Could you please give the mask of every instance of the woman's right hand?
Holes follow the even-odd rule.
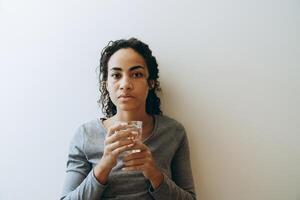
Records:
[[[113,126],[109,127],[107,133],[104,144],[104,150],[103,155],[101,159],[94,169],[94,174],[97,179],[100,183],[105,184],[107,180],[107,178],[111,170],[117,163],[117,159],[119,155],[125,151],[130,150],[134,145],[135,144],[133,139],[134,137],[132,130],[128,129],[128,125],[125,123],[120,123],[122,124],[111,125]]]

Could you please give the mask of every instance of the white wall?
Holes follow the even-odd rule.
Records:
[[[0,175],[0,200],[31,199],[57,199],[60,194],[64,177],[68,145],[76,127],[82,123],[101,115],[96,102],[98,96],[96,75],[94,71],[98,64],[100,51],[108,41],[133,36],[138,37],[150,45],[159,62],[161,82],[164,92],[162,99],[165,113],[181,121],[186,127],[190,141],[194,176],[199,199],[214,200],[300,200],[300,154],[299,117],[300,29],[300,2],[291,0],[273,1],[269,0],[227,1],[218,0],[208,1],[147,1],[101,1],[97,0],[83,1],[0,0],[0,87],[1,91],[0,110],[1,129],[0,150],[1,154]]]

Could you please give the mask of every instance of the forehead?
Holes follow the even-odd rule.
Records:
[[[130,48],[124,48],[115,52],[110,58],[107,65],[108,65],[108,70],[112,69],[113,68],[120,68],[124,70],[126,70],[133,66],[141,66],[145,68],[146,71],[147,69],[146,62],[142,56],[134,50]]]

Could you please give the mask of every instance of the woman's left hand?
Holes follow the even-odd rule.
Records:
[[[124,165],[123,170],[128,171],[142,171],[143,175],[148,179],[149,179],[154,189],[158,187],[163,181],[163,175],[160,170],[156,167],[155,161],[149,148],[144,144],[140,141],[136,141],[135,145],[131,148],[134,149],[138,149],[141,151],[139,152],[132,153],[130,154],[125,156],[123,160]]]

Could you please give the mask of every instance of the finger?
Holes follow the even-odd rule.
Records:
[[[134,134],[130,131],[132,130],[129,129],[125,130],[121,130],[117,131],[112,135],[107,138],[106,139],[106,144],[112,143],[118,141],[118,140],[131,139],[133,140],[134,138]]]
[[[140,159],[135,159],[125,162],[123,162],[124,166],[126,167],[130,167],[135,166],[142,165],[150,161],[150,158],[138,158]]]
[[[122,153],[131,149],[134,144],[132,142],[131,144],[125,145],[117,148],[112,151],[112,153],[116,156],[117,156]]]
[[[143,165],[137,165],[137,166],[123,167],[122,170],[127,171],[143,171]]]
[[[130,154],[125,156],[123,160],[123,161],[127,162],[125,161],[129,161],[135,159],[143,158],[147,157],[151,157],[151,152],[149,151],[140,151],[142,152],[132,153]]]
[[[123,129],[127,127],[128,126],[126,122],[124,122],[122,123],[113,125],[109,127],[107,132],[107,136],[110,136],[115,133],[115,131]]]
[[[110,151],[112,151],[120,147],[125,146],[131,144],[132,144],[131,146],[135,145],[134,144],[134,141],[129,139],[124,139],[126,140],[119,140],[115,142],[108,145],[107,144],[107,149]]]
[[[135,144],[132,149],[138,149],[142,151],[144,151],[149,150],[150,152],[149,148],[140,140],[134,140],[135,142]]]

